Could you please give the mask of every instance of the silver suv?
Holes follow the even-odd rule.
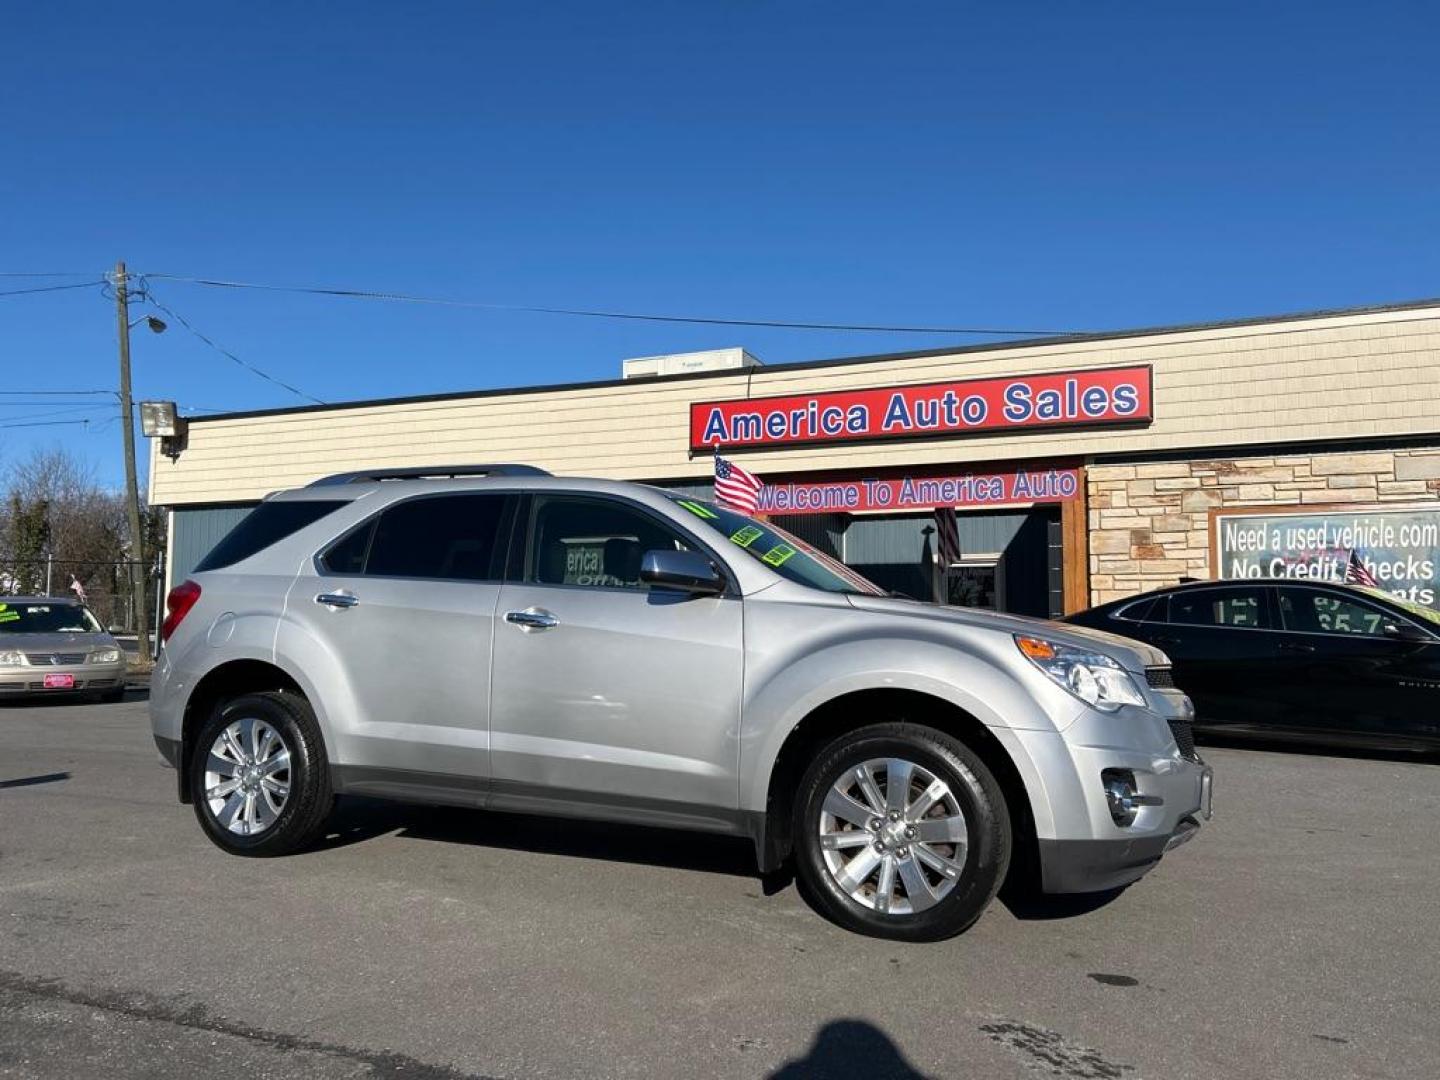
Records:
[[[844,927],[885,937],[930,941],[960,932],[977,919],[1011,871],[1051,893],[1112,889],[1138,879],[1209,817],[1211,773],[1192,748],[1189,699],[1172,687],[1167,657],[1146,645],[1079,627],[896,599],[790,534],[705,500],[629,483],[554,477],[528,466],[478,466],[344,474],[271,496],[236,527],[170,596],[150,705],[155,739],[209,838],[236,855],[276,855],[302,848],[323,826],[337,793],[581,817],[751,837],[762,874],[791,864],[810,902]]]

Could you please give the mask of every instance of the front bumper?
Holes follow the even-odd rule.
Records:
[[[1182,750],[1183,733],[1193,713],[1188,700],[1178,693],[1150,694],[1151,708],[1131,708],[1105,715],[1088,709],[1060,735],[1027,737],[1032,760],[1041,761],[1051,816],[1048,828],[1036,829],[1041,887],[1047,893],[1093,892],[1117,888],[1137,880],[1155,866],[1166,852],[1192,839],[1212,813],[1213,770],[1189,746]],[[1117,821],[1106,795],[1106,778],[1118,772],[1133,783],[1136,805],[1127,821]]]
[[[1200,829],[1200,819],[1193,814],[1182,819],[1174,832],[1168,836],[1154,835],[1128,839],[1038,840],[1042,890],[1047,893],[1087,893],[1120,888],[1137,880],[1158,864],[1164,854],[1193,838]]]
[[[127,664],[124,660],[111,664],[87,664],[46,666],[34,665],[0,668],[0,700],[24,696],[46,696],[69,693],[87,693],[111,691],[124,686],[127,673]],[[60,681],[53,676],[70,676],[70,686],[46,686],[48,675],[52,684]]]

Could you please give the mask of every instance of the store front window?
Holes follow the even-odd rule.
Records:
[[[1003,575],[999,561],[964,563],[949,567],[944,573],[945,602],[949,604],[998,611],[1007,610],[1004,603]]]

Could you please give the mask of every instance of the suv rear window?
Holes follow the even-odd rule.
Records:
[[[344,501],[320,500],[280,501],[262,503],[236,525],[205,557],[195,568],[196,572],[212,571],[230,566],[252,556],[348,504]]]

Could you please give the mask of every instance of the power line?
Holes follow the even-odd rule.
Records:
[[[146,298],[151,304],[177,321],[193,335],[219,353],[250,372],[302,398],[317,404],[323,405],[327,403],[316,398],[248,363],[216,343],[171,308],[162,303],[152,294],[147,293]]]
[[[64,426],[80,424],[89,425],[92,421],[87,419],[68,420],[14,423],[0,423],[0,429],[9,428],[24,428],[58,426]]]
[[[31,271],[0,271],[0,278],[88,278],[95,275],[95,271],[51,271],[47,272]]]
[[[28,294],[41,293],[93,287],[106,284],[103,278],[94,280],[77,283],[27,288],[0,292],[0,297]]]
[[[68,399],[37,399],[33,400],[14,400],[0,401],[0,410],[55,407],[61,405],[74,403]],[[81,406],[80,409],[91,409],[100,407],[100,402]]]
[[[59,416],[75,415],[85,413],[106,413],[110,411],[98,405],[86,405],[59,409],[52,409],[39,412],[15,414],[1,418],[6,421],[43,419]]]
[[[93,389],[91,390],[0,390],[0,396],[26,396],[49,397],[88,395],[115,395],[116,391],[103,389]]]
[[[189,277],[153,272],[142,277],[170,280],[215,288],[267,291],[332,296],[347,298],[501,311],[636,321],[807,330],[1007,336],[1047,336],[1072,334],[1076,331],[958,327],[872,325],[700,317],[541,306],[513,305],[429,297],[401,293],[345,288],[276,285]]]

